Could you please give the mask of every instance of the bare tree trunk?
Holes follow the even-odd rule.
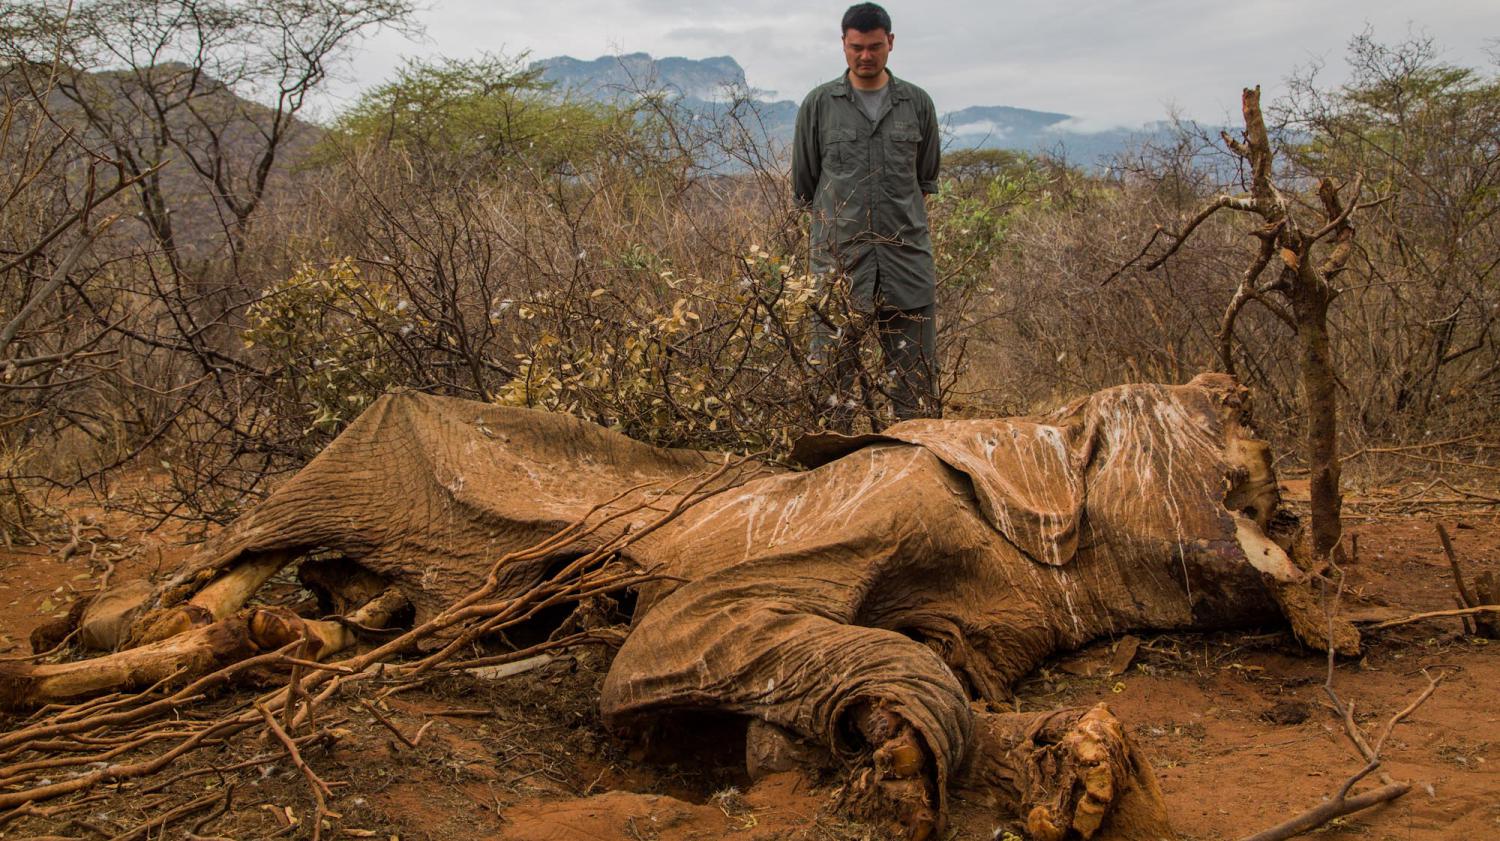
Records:
[[[1303,285],[1294,296],[1293,309],[1297,323],[1300,377],[1306,413],[1305,445],[1310,475],[1311,534],[1316,558],[1328,557],[1338,545],[1341,537],[1341,514],[1340,469],[1337,444],[1337,405],[1336,380],[1332,365],[1327,318],[1329,302],[1321,283]]]

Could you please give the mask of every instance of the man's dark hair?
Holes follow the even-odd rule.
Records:
[[[890,16],[882,7],[874,3],[867,2],[852,5],[845,13],[842,19],[841,35],[851,29],[863,33],[867,33],[877,29],[882,29],[888,34],[892,31]]]

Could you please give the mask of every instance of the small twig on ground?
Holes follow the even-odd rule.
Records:
[[[273,736],[281,743],[293,765],[301,772],[307,781],[314,797],[316,811],[313,821],[312,838],[316,841],[321,838],[322,823],[325,817],[337,818],[342,817],[327,807],[327,798],[333,794],[329,785],[318,776],[305,761],[295,742],[279,724],[272,713],[264,705],[257,701],[255,705]]]
[[[114,559],[110,558],[104,558],[105,567],[97,582],[96,593],[102,593],[108,590],[110,581],[116,569],[116,563]]]
[[[1479,604],[1464,579],[1460,565],[1450,537],[1444,526],[1440,523],[1433,523],[1452,572],[1454,583],[1464,607],[1472,608]]]
[[[283,726],[290,733],[295,733],[296,727],[295,715],[300,704],[306,703],[309,724],[312,723],[313,711],[301,681],[306,668],[301,663],[310,658],[311,644],[305,633],[297,650],[299,657],[293,658],[290,675],[288,679],[286,701],[283,710]]]
[[[51,807],[40,807],[32,803],[26,803],[7,812],[0,813],[0,828],[5,826],[16,819],[24,817],[31,817],[52,818],[106,799],[108,795],[96,794],[72,802]]]
[[[1395,726],[1408,717],[1430,698],[1447,674],[1440,674],[1437,678],[1430,677],[1424,668],[1421,673],[1428,679],[1429,684],[1414,701],[1390,718],[1385,725],[1373,747],[1374,756],[1378,757],[1385,743],[1391,734]]]
[[[1335,798],[1306,811],[1282,823],[1245,838],[1241,841],[1282,841],[1310,831],[1336,818],[1384,803],[1404,795],[1411,787],[1406,783],[1393,783],[1352,798]]]
[[[1461,609],[1434,611],[1418,613],[1406,617],[1382,621],[1370,626],[1369,630],[1378,630],[1395,627],[1434,618],[1472,616],[1489,613],[1500,614],[1500,605],[1487,604]]]
[[[280,662],[289,666],[299,666],[306,669],[326,671],[341,675],[355,675],[357,671],[335,664],[326,663],[289,656],[280,657]]]
[[[20,655],[8,655],[0,658],[0,662],[21,662],[41,659],[61,651],[73,641],[80,633],[80,629],[74,629],[65,636],[56,645],[45,651],[37,653]]]
[[[1471,618],[1466,614],[1460,617],[1465,636],[1474,636],[1475,630]],[[1468,609],[1460,595],[1454,594],[1453,599],[1459,610],[1464,610]]]
[[[232,786],[221,792],[217,791],[195,799],[171,810],[158,815],[126,832],[111,837],[108,841],[135,841],[149,836],[153,830],[164,827],[172,821],[201,810],[216,802],[227,801],[232,792]]]
[[[233,783],[229,783],[226,788],[222,802],[209,814],[202,817],[195,822],[187,834],[187,838],[198,838],[203,831],[212,823],[230,811],[233,805],[233,797],[234,787]]]
[[[396,736],[399,740],[409,748],[416,748],[419,744],[408,737],[373,705],[360,698],[357,702],[365,709],[372,714],[377,721]]]
[[[65,564],[82,546],[82,529],[90,524],[89,518],[84,517],[71,521],[69,542],[59,551],[58,561]]]
[[[1411,790],[1411,783],[1393,780],[1388,773],[1380,772],[1381,787],[1353,797],[1349,796],[1354,786],[1365,777],[1379,770],[1381,763],[1381,751],[1397,724],[1406,719],[1431,697],[1445,676],[1433,677],[1422,671],[1429,685],[1410,703],[1388,719],[1373,746],[1354,720],[1354,701],[1345,702],[1334,689],[1335,663],[1334,651],[1329,647],[1324,691],[1342,722],[1347,736],[1366,764],[1357,772],[1344,781],[1332,798],[1275,826],[1246,837],[1241,841],[1282,841],[1313,830],[1336,818],[1397,799]],[[1324,603],[1331,632],[1343,588],[1342,573],[1334,566],[1333,571],[1339,574],[1337,589]]]
[[[1439,448],[1455,444],[1467,442],[1482,437],[1484,433],[1475,433],[1467,435],[1438,441],[1424,442],[1398,446],[1376,447],[1363,447],[1341,457],[1339,461],[1348,461],[1366,454],[1394,454],[1408,452],[1415,450]]]

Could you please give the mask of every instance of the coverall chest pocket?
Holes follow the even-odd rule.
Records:
[[[834,128],[828,130],[823,140],[823,168],[836,176],[848,177],[856,173],[860,162],[861,145],[859,141],[859,135],[855,130],[846,128]]]
[[[905,171],[914,167],[918,146],[921,140],[920,130],[913,124],[905,121],[895,121],[887,133],[887,156],[893,167]]]

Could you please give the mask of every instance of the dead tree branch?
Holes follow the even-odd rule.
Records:
[[[1428,619],[1450,617],[1474,616],[1484,614],[1495,614],[1500,615],[1500,604],[1475,605],[1469,608],[1423,612],[1400,618],[1382,621],[1370,626],[1370,630],[1378,630],[1405,625]]]
[[[1409,791],[1410,785],[1406,783],[1393,783],[1351,798],[1340,795],[1275,826],[1246,837],[1241,841],[1282,841],[1313,830],[1339,817],[1363,810],[1398,798]],[[1358,779],[1352,778],[1346,785]]]
[[[1456,590],[1461,598],[1465,608],[1476,608],[1480,603],[1468,586],[1463,576],[1461,568],[1449,534],[1441,523],[1433,523],[1451,570]]]

